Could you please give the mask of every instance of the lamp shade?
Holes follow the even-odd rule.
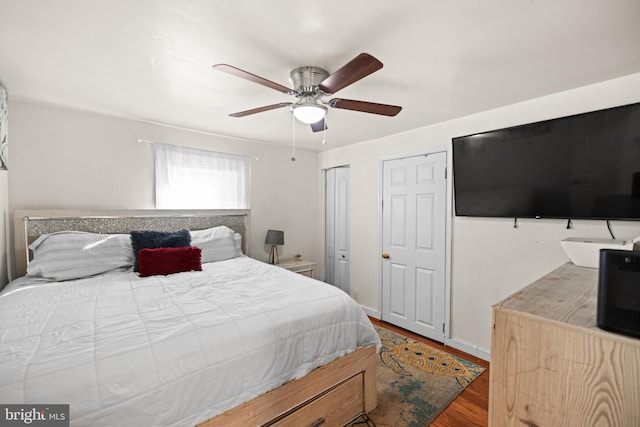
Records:
[[[324,118],[327,111],[327,108],[322,105],[315,103],[305,103],[301,104],[293,104],[293,113],[296,118],[297,119],[302,122],[308,124],[316,123]]]
[[[274,245],[284,245],[284,233],[283,231],[275,230],[268,230],[267,233],[266,237],[265,244]]]

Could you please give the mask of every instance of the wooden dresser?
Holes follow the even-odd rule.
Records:
[[[576,266],[568,263],[493,306],[493,324],[490,381],[489,426],[559,427],[564,426],[640,426],[640,340],[604,331],[597,327],[596,316],[598,270]]]

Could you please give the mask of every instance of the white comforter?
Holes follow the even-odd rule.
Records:
[[[11,283],[0,295],[0,402],[40,404],[70,403],[71,425],[136,426],[174,425],[185,426],[202,422],[352,351],[359,345],[379,345],[379,338],[361,308],[346,294],[333,286],[245,257],[203,265],[203,271],[142,278],[129,271],[118,271],[87,279],[54,283],[35,282],[22,279]]]

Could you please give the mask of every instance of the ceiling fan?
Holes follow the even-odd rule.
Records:
[[[230,117],[242,117],[288,106],[299,121],[309,124],[314,132],[322,131],[328,129],[324,119],[329,107],[389,116],[396,116],[403,107],[391,105],[339,98],[334,98],[327,101],[323,98],[331,95],[382,68],[382,62],[367,53],[361,53],[338,70],[331,74],[322,68],[314,66],[302,66],[290,71],[290,79],[293,89],[274,82],[227,64],[215,64],[213,68],[298,98],[298,102],[281,102],[231,114]]]

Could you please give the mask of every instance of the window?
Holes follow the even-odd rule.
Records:
[[[249,209],[250,194],[250,157],[155,143],[154,146],[155,156],[156,194],[156,208],[161,209]]]

